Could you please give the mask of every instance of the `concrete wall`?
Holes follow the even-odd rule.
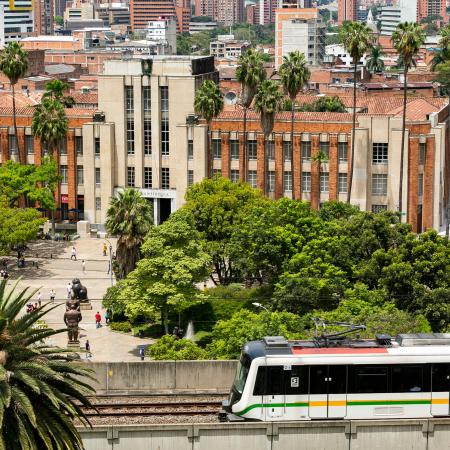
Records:
[[[87,364],[94,370],[98,382],[95,386],[98,393],[131,392],[164,392],[178,390],[191,391],[195,390],[216,391],[229,391],[233,381],[237,362],[233,361],[148,361],[144,362],[120,363],[91,363]]]
[[[336,450],[388,450],[392,449],[425,450],[445,450],[450,448],[450,419],[415,419],[417,420],[363,421],[323,421],[287,423],[244,423],[234,424],[226,423],[169,425],[96,427],[91,430],[80,429],[86,450],[146,450],[150,449],[167,450],[175,449],[180,450],[245,450],[251,449],[264,450],[296,450],[300,449],[317,450],[331,449]]]

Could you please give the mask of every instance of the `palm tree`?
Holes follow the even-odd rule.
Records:
[[[20,78],[24,77],[28,68],[28,54],[23,50],[22,45],[17,42],[9,42],[0,52],[0,69],[6,76],[9,79],[12,90],[13,110],[13,120],[16,143],[20,163],[25,165],[25,151],[21,152],[19,148],[19,144],[17,128],[16,113],[15,90],[15,86]]]
[[[236,70],[236,78],[239,83],[241,83],[241,105],[244,110],[243,133],[243,138],[244,142],[243,149],[243,166],[241,169],[243,173],[241,178],[246,182],[247,176],[247,113],[248,109],[251,105],[257,89],[260,83],[266,79],[267,75],[264,66],[264,60],[261,52],[250,49],[244,54],[239,57],[238,66]]]
[[[439,50],[436,51],[436,53],[431,62],[431,68],[434,72],[436,70],[438,65],[444,63],[450,59],[450,24],[441,28],[439,31],[440,38],[439,43]]]
[[[51,450],[55,449],[80,450],[84,448],[81,438],[73,422],[77,418],[86,426],[90,425],[88,420],[81,407],[93,408],[87,397],[96,393],[86,380],[93,380],[92,371],[82,364],[75,363],[68,350],[50,346],[45,340],[66,330],[55,330],[39,326],[39,320],[55,307],[47,304],[28,314],[22,314],[26,304],[31,301],[36,291],[29,293],[27,288],[17,292],[16,285],[10,290],[6,290],[6,281],[1,281],[0,286],[0,420],[1,427],[0,440],[0,449],[30,450],[34,449]]]
[[[153,218],[152,209],[148,201],[143,197],[139,191],[130,188],[118,193],[117,197],[111,198],[109,206],[105,225],[107,230],[110,234],[118,236],[116,255],[116,264],[115,271],[116,277],[121,279],[126,277],[136,266],[137,261],[140,259],[140,248],[148,231],[149,231],[153,223]]]
[[[372,48],[371,31],[365,24],[358,22],[344,22],[339,31],[339,38],[345,49],[350,55],[354,64],[353,109],[352,129],[351,152],[351,158],[350,171],[348,175],[348,182],[347,203],[350,203],[353,177],[354,161],[355,136],[356,122],[356,89],[357,69],[360,59]]]
[[[213,174],[213,156],[211,153],[211,137],[209,137],[211,121],[219,115],[223,109],[224,103],[223,95],[218,86],[213,80],[205,80],[198,90],[196,91],[194,105],[195,112],[203,117],[207,123],[207,153],[209,160],[208,174],[211,178]]]
[[[399,201],[399,212],[402,213],[403,199],[403,173],[404,151],[405,142],[406,120],[407,92],[407,78],[408,70],[412,67],[414,59],[418,52],[421,46],[425,41],[425,34],[419,24],[405,22],[399,24],[392,36],[392,40],[395,48],[402,59],[403,63],[403,103],[402,126],[402,134],[400,154]]]
[[[272,80],[264,80],[260,85],[255,96],[255,109],[260,115],[261,127],[264,134],[264,143],[263,147],[265,152],[266,144],[266,140],[271,134],[273,130],[275,113],[279,111],[282,104],[283,94],[281,93],[279,84]],[[265,181],[263,186],[266,186]],[[292,140],[291,142],[291,148],[292,146]]]
[[[65,95],[65,91],[69,91],[70,87],[69,84],[57,79],[56,79],[47,83],[45,87],[45,91],[42,98],[52,98],[59,101],[64,107],[69,108],[73,106],[75,102],[74,98],[69,95]]]
[[[290,131],[291,135],[291,144],[293,154],[294,152],[294,146],[293,142],[294,136],[294,125],[295,99],[300,91],[308,81],[310,77],[310,72],[307,66],[307,62],[304,54],[296,50],[283,57],[283,62],[278,71],[284,89],[291,101],[291,127]],[[295,186],[293,186],[292,195],[295,200]]]
[[[324,151],[320,150],[316,153],[316,155],[311,158],[313,162],[317,164],[318,172],[318,185],[317,210],[320,210],[320,199],[321,191],[320,178],[321,174],[322,164],[328,161],[328,156],[326,155]]]
[[[369,58],[367,59],[366,66],[367,70],[372,73],[380,73],[384,70],[385,66],[384,61],[381,59],[384,54],[382,47],[378,46],[374,46],[371,48],[371,52]]]

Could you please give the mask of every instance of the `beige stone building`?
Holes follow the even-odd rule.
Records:
[[[98,82],[99,108],[105,119],[83,125],[85,203],[84,207],[85,219],[92,223],[104,223],[110,197],[125,187],[134,187],[153,203],[155,223],[159,223],[182,204],[187,186],[201,180],[207,172],[205,125],[194,126],[197,120],[194,113],[194,98],[196,90],[205,79],[218,79],[213,57],[157,56],[146,59],[112,60],[105,62],[105,69]]]

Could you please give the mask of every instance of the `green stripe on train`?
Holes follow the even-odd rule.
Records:
[[[375,400],[347,401],[347,406],[355,406],[378,405],[393,405],[424,404],[431,404],[431,400],[418,400]],[[259,408],[300,407],[309,407],[309,402],[301,402],[297,403],[284,403],[262,404],[254,404],[249,406],[243,410],[234,414],[238,415],[243,415],[254,409]]]

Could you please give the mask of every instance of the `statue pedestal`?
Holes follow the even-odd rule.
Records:
[[[80,302],[80,310],[91,310],[93,309],[91,304],[90,302],[86,302],[84,303]]]
[[[81,350],[80,343],[79,341],[74,341],[72,342],[68,341],[67,346],[68,350],[69,349],[80,351]]]

